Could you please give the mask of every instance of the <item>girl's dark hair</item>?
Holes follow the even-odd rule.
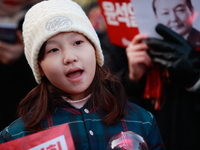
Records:
[[[96,71],[94,79],[91,85],[88,90],[92,94],[89,100],[92,104],[93,108],[97,107],[106,112],[106,116],[103,118],[102,122],[106,125],[110,125],[115,124],[118,120],[123,118],[125,115],[125,106],[127,102],[127,99],[125,95],[125,92],[122,85],[117,78],[108,72],[97,64],[96,67]],[[33,133],[40,131],[45,129],[44,122],[45,124],[45,119],[49,110],[50,112],[62,103],[66,102],[62,98],[62,96],[67,96],[67,93],[60,90],[51,84],[49,80],[45,76],[41,78],[41,83],[37,86],[23,99],[19,105],[18,112],[19,116],[22,118],[25,123],[24,128],[28,130]],[[39,56],[38,61],[42,60],[44,55],[44,51],[45,43],[42,47]]]

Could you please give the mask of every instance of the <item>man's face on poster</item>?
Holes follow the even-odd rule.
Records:
[[[192,25],[187,23],[188,18],[193,14],[193,8],[189,8],[188,3],[187,5],[186,0],[155,0],[154,5],[156,18],[157,18],[158,23],[161,23],[173,30],[179,34],[183,36],[190,32],[192,28]]]

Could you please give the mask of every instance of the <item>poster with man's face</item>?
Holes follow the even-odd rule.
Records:
[[[144,33],[148,35],[150,37],[157,37],[162,38],[156,33],[155,28],[158,23],[160,23],[166,26],[172,30],[179,34],[189,42],[195,47],[200,47],[200,0],[131,0],[135,14],[139,30],[140,33]]]

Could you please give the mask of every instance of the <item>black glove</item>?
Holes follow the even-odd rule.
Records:
[[[186,40],[176,33],[168,28],[161,24],[157,24],[156,29],[157,33],[161,35],[164,39],[164,40],[153,38],[148,38],[146,41],[147,45],[150,47],[149,54],[152,59],[153,62],[159,65],[167,67],[173,79],[181,85],[187,88],[191,87],[197,82],[200,77],[200,52],[195,51],[195,50]]]

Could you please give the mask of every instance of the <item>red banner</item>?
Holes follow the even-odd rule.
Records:
[[[57,126],[40,132],[29,135],[15,140],[7,142],[3,144],[0,144],[0,150],[42,150],[75,150],[74,144],[68,124],[64,124]]]
[[[134,13],[132,5],[131,0],[105,0],[98,0],[98,3],[101,9],[102,14],[104,17],[107,27],[107,32],[111,43],[119,46],[126,47],[128,46],[129,42],[133,39],[134,35],[138,34],[139,32],[138,28],[137,27],[136,19]]]

